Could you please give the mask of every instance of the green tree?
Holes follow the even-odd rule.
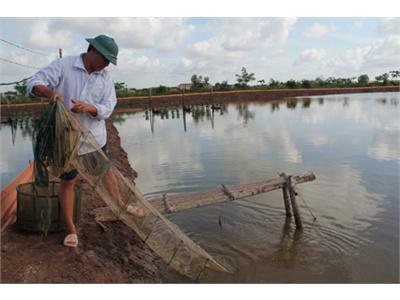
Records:
[[[285,86],[288,88],[294,89],[292,88],[297,88],[298,86],[296,81],[292,79],[291,79],[289,80],[285,83]]]
[[[359,76],[357,80],[359,85],[364,86],[368,85],[369,81],[369,76],[367,74],[363,74]]]
[[[18,83],[14,86],[14,90],[18,93],[18,95],[24,96],[26,94],[27,90],[27,81],[26,79]]]
[[[382,81],[383,85],[386,85],[388,83],[389,79],[389,74],[387,73],[385,73],[381,75],[375,77],[376,81],[380,82],[381,83]]]
[[[265,81],[266,80],[262,79],[257,81],[259,84],[260,85],[262,86],[265,85]]]
[[[129,95],[127,85],[123,82],[115,82],[114,85],[117,97],[125,97]]]
[[[326,83],[322,77],[319,77],[315,79],[315,85],[318,87],[322,87],[326,86]]]
[[[237,74],[235,75],[237,78],[237,86],[240,87],[247,87],[249,82],[253,81],[256,79],[254,75],[254,73],[248,73],[245,67],[242,67],[241,72],[241,74]]]
[[[168,91],[168,87],[161,85],[158,86],[158,87],[154,89],[155,93],[156,94],[160,95],[161,94],[166,94]]]
[[[389,71],[389,72],[391,76],[391,77],[395,79],[400,78],[400,71],[394,70],[393,71]]]
[[[222,81],[221,83],[217,82],[215,85],[215,88],[219,90],[226,90],[230,88],[230,86],[227,81]]]
[[[311,82],[310,80],[304,79],[301,81],[301,86],[304,88],[310,88],[312,87]]]
[[[278,88],[281,84],[279,81],[275,80],[272,78],[270,78],[269,83],[269,87],[272,88]]]
[[[193,74],[191,77],[191,81],[194,88],[199,87],[200,83],[201,85],[202,76],[197,76],[197,74]]]
[[[200,75],[194,74],[191,76],[192,88],[195,89],[199,88],[203,88],[207,86],[208,86],[209,80],[210,80],[208,76],[205,76],[204,78]]]

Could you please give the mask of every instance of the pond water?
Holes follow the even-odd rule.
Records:
[[[303,231],[295,230],[294,222],[286,219],[281,191],[275,191],[242,200],[199,208],[173,214],[169,218],[178,225],[195,241],[215,257],[229,265],[233,271],[230,275],[207,271],[200,278],[200,282],[229,282],[248,283],[271,282],[399,282],[399,225],[400,93],[374,93],[301,98],[297,101],[281,102],[227,103],[219,111],[201,105],[186,113],[179,109],[162,110],[159,115],[146,112],[116,114],[113,118],[132,166],[140,174],[136,181],[141,191],[149,198],[159,196],[164,193],[175,194],[197,191],[226,184],[255,181],[276,177],[281,172],[301,174],[312,170],[316,176],[315,181],[299,185],[298,201],[304,225]],[[21,171],[32,156],[32,148],[28,129],[20,130],[19,124],[12,143],[13,135],[8,124],[0,127],[1,145],[1,173],[3,186]],[[173,272],[164,270],[164,279],[172,283],[186,280]],[[306,204],[318,218],[315,222],[307,209]]]

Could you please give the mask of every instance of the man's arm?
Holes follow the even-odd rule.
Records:
[[[31,79],[27,83],[27,89],[29,93],[38,96],[49,98],[51,103],[55,100],[63,100],[63,96],[56,91],[54,89],[60,81],[62,70],[62,61],[59,59],[54,61],[47,66],[43,68],[33,75]]]
[[[32,92],[34,95],[39,96],[45,97],[50,99],[50,103],[52,103],[57,100],[60,101],[64,101],[64,99],[62,95],[56,91],[44,85],[37,85],[33,87]]]

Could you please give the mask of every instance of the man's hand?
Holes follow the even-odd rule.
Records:
[[[97,111],[96,107],[92,105],[76,99],[72,99],[73,106],[71,109],[72,112],[77,113],[82,113],[86,112],[92,114],[90,115],[95,116],[97,115]]]
[[[59,93],[55,91],[54,91],[51,97],[50,96],[49,104],[53,104],[56,101],[64,102],[64,97]]]

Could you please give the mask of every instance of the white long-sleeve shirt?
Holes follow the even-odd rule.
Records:
[[[94,117],[89,113],[74,113],[74,116],[85,126],[89,129],[100,146],[102,147],[106,144],[107,136],[105,124],[105,120],[110,116],[116,104],[116,95],[113,82],[107,70],[96,71],[89,74],[86,70],[83,63],[82,56],[71,56],[56,60],[36,73],[27,83],[27,91],[31,94],[34,86],[41,85],[47,86],[55,90],[63,96],[66,108],[70,110],[73,106],[71,100],[74,99],[80,100],[95,106],[98,114]],[[91,151],[82,151],[86,153]]]

